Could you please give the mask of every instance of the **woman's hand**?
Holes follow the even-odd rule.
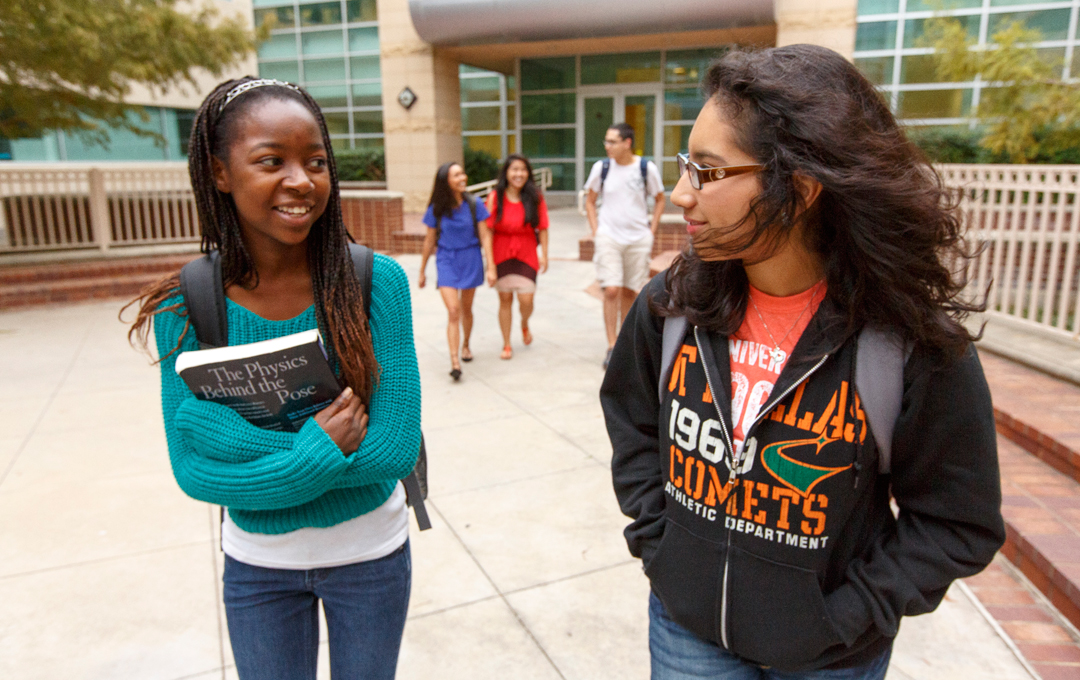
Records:
[[[546,255],[541,255],[539,259],[540,269],[540,273],[546,273],[548,269],[548,259]]]
[[[489,286],[494,286],[498,277],[497,274],[497,268],[493,265],[487,266],[487,280]]]
[[[426,275],[424,271],[420,271],[418,279],[418,284],[419,288],[424,288],[426,284]]]
[[[339,448],[345,456],[349,456],[358,449],[365,436],[369,418],[365,407],[358,396],[354,393],[351,387],[347,388],[328,406],[314,416],[316,421]]]

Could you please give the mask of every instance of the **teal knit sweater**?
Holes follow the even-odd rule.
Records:
[[[172,469],[181,489],[194,499],[226,506],[236,526],[253,533],[278,534],[304,527],[329,527],[378,508],[415,465],[420,443],[420,384],[413,337],[409,285],[405,274],[396,260],[376,254],[373,264],[370,322],[375,356],[381,371],[368,408],[370,423],[360,448],[346,457],[312,417],[295,433],[276,432],[255,427],[227,407],[197,399],[175,372],[176,351],[161,362],[163,418]],[[227,309],[229,345],[239,345],[317,328],[314,306],[292,319],[271,322],[228,300]],[[162,306],[179,305],[179,309],[155,315],[154,330],[159,356],[166,356],[176,347],[187,321],[180,295],[165,301]],[[189,330],[180,343],[179,351],[198,349],[193,330]]]

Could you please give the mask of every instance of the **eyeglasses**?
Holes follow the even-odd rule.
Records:
[[[764,166],[760,164],[722,167],[704,167],[690,160],[686,154],[678,154],[676,158],[678,172],[680,177],[689,171],[689,177],[692,188],[701,189],[703,184],[733,176],[760,171]]]
[[[605,146],[610,146],[618,144],[625,140],[624,139],[616,140],[610,140],[606,139],[602,141]]]

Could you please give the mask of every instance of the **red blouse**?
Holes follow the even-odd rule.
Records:
[[[504,200],[502,220],[496,222],[497,203],[493,200],[490,209],[491,215],[487,220],[487,226],[494,230],[493,243],[493,257],[496,265],[513,258],[526,263],[534,269],[539,270],[539,262],[537,254],[537,239],[532,226],[525,224],[525,212],[523,203]],[[538,220],[538,229],[548,229],[548,215],[545,202],[542,198],[537,206]]]

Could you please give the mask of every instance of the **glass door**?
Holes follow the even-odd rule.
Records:
[[[606,157],[603,141],[606,131],[612,124],[625,122],[631,125],[635,130],[634,153],[657,163],[656,152],[662,143],[657,139],[662,126],[657,120],[658,114],[663,114],[658,109],[661,94],[655,87],[623,86],[581,88],[579,119],[584,122],[579,128],[581,135],[579,146],[580,180],[579,185],[583,183],[594,163]]]

